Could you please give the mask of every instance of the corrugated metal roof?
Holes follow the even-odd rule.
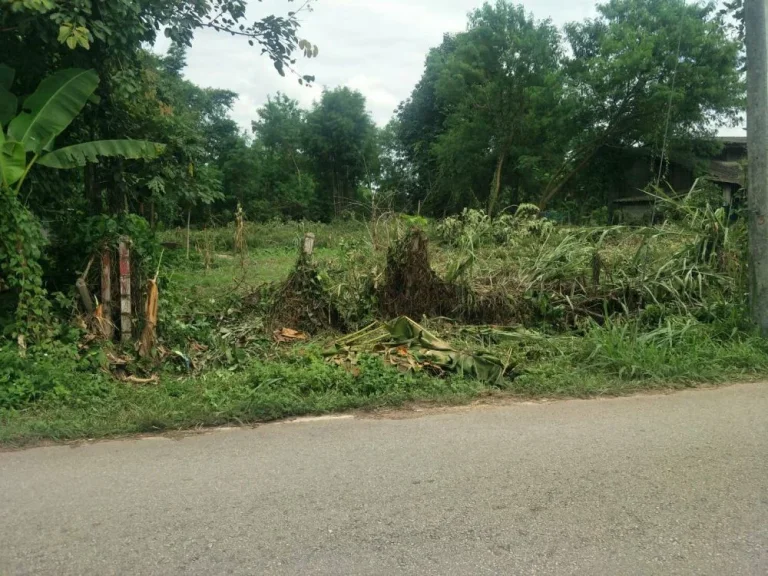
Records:
[[[706,178],[714,182],[730,183],[740,185],[744,184],[745,173],[743,165],[739,162],[728,162],[711,160],[706,172]]]
[[[716,136],[715,140],[722,143],[741,144],[747,145],[747,136]]]

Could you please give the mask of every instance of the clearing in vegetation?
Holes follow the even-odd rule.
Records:
[[[285,416],[420,402],[461,402],[484,395],[585,396],[762,376],[768,367],[768,347],[748,323],[744,220],[746,142],[716,137],[718,128],[738,125],[745,105],[743,14],[738,2],[725,7],[668,0],[609,0],[584,19],[557,27],[507,0],[483,3],[469,14],[465,31],[447,35],[426,54],[422,76],[384,127],[376,124],[363,94],[346,86],[328,87],[309,108],[281,91],[266,98],[245,127],[230,114],[239,95],[226,89],[198,87],[186,77],[186,52],[201,29],[228,36],[227,51],[255,47],[295,88],[315,82],[301,65],[325,52],[300,33],[314,2],[276,4],[253,21],[246,18],[243,0],[178,0],[170,11],[157,2],[96,2],[91,14],[69,0],[24,1],[0,12],[0,348],[0,442],[18,444],[42,438],[66,439],[266,420]],[[160,29],[171,41],[165,54],[154,51]]]
[[[235,227],[193,232],[193,251],[188,261],[183,250],[166,250],[161,268],[157,348],[151,358],[139,359],[130,348],[96,342],[80,329],[88,319],[79,314],[56,344],[31,348],[24,359],[13,349],[2,349],[2,442],[20,443],[48,437],[62,439],[266,420],[292,415],[395,405],[415,401],[461,402],[491,394],[556,397],[630,393],[638,390],[761,377],[768,372],[768,345],[754,333],[745,316],[744,255],[745,229],[741,220],[700,200],[705,191],[694,190],[684,201],[665,201],[669,222],[653,227],[555,225],[532,209],[492,220],[475,210],[434,223],[394,214],[371,223],[356,221],[331,224],[244,224],[247,252],[241,259],[235,252]],[[299,255],[302,237],[310,228],[317,238],[313,255]],[[165,232],[166,244],[181,243],[184,230]]]

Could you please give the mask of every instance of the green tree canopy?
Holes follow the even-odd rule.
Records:
[[[361,200],[359,187],[363,184],[371,184],[377,171],[376,128],[367,110],[364,96],[359,92],[344,87],[324,91],[320,100],[307,115],[304,148],[312,163],[318,186],[319,213],[325,218],[340,215],[343,211],[353,209]]]
[[[686,4],[671,0],[613,0],[598,7],[599,17],[566,26],[566,34],[571,55],[566,64],[569,95],[574,105],[571,128],[572,136],[563,161],[542,194],[541,203],[546,204],[560,192],[566,184],[586,166],[601,146],[645,146],[662,152],[669,140],[673,145],[693,138],[711,136],[719,126],[735,124],[744,106],[744,83],[738,66],[740,43],[731,38],[721,16],[717,14],[713,4]]]
[[[744,105],[744,85],[739,66],[740,43],[731,37],[727,25],[711,4],[684,4],[674,0],[613,0],[598,7],[598,17],[565,26],[563,38],[549,22],[537,22],[506,0],[498,0],[471,13],[467,32],[449,36],[427,56],[423,75],[410,97],[399,107],[397,130],[405,158],[412,164],[414,194],[432,213],[452,212],[471,205],[485,205],[493,212],[500,200],[514,204],[526,200],[544,205],[568,192],[589,193],[579,182],[579,175],[595,161],[596,152],[607,147],[646,147],[659,157],[713,134],[720,125],[735,124]]]

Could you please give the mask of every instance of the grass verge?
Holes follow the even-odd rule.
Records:
[[[10,446],[30,445],[43,440],[59,441],[186,429],[209,426],[263,422],[291,416],[399,406],[411,402],[461,404],[492,393],[530,398],[548,398],[614,396],[649,390],[673,390],[708,383],[755,380],[768,375],[768,346],[762,339],[737,332],[723,338],[712,326],[691,322],[647,332],[637,331],[631,324],[595,327],[581,337],[563,337],[514,344],[517,363],[516,376],[493,388],[479,381],[457,377],[438,379],[422,373],[404,374],[383,365],[378,356],[362,357],[354,373],[325,362],[313,347],[297,348],[293,354],[274,362],[255,361],[239,372],[215,370],[194,378],[165,377],[158,385],[133,385],[108,380],[97,386],[88,382],[86,395],[78,395],[79,382],[73,381],[69,393],[58,391],[26,408],[0,411],[0,443]]]

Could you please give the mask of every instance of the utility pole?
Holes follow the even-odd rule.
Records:
[[[745,38],[747,54],[747,127],[749,166],[748,173],[749,246],[749,276],[750,304],[753,318],[763,336],[768,336],[768,0],[745,0]]]

